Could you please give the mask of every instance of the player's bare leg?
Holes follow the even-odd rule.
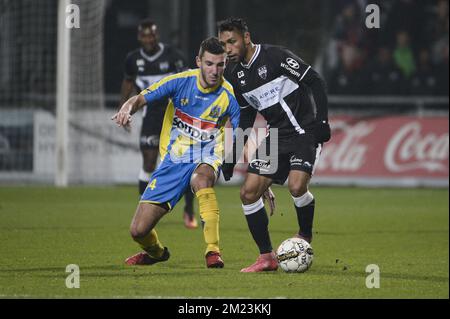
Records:
[[[250,232],[259,249],[260,254],[256,262],[250,266],[241,270],[241,272],[251,272],[272,271],[277,270],[278,264],[272,248],[268,227],[268,223],[269,223],[262,196],[272,183],[272,179],[252,173],[248,173],[244,183],[241,188],[240,196],[243,204],[242,206],[245,214]]]
[[[143,166],[139,176],[139,192],[141,196],[144,193],[151,176],[156,167],[159,151],[157,148],[152,148],[150,149],[141,149],[142,156],[143,160]],[[184,195],[185,204],[183,216],[185,227],[189,229],[194,229],[198,227],[197,221],[194,216],[193,203],[194,196],[189,188]]]
[[[183,215],[184,224],[186,228],[190,229],[194,229],[198,227],[198,224],[194,214],[193,205],[194,195],[191,190],[191,189],[188,188],[185,193],[184,196],[185,203]]]
[[[294,201],[299,227],[299,232],[294,236],[304,239],[310,243],[312,240],[312,235],[315,201],[313,195],[309,192],[308,187],[311,177],[309,173],[297,170],[291,170],[289,174],[288,187]]]
[[[130,233],[134,241],[138,243],[145,252],[139,253],[127,259],[126,263],[130,265],[148,265],[167,260],[170,256],[167,248],[162,246],[159,240],[156,232],[154,228],[160,219],[168,212],[168,208],[149,203],[139,203],[130,227]]]
[[[197,197],[199,202],[199,209],[202,222],[204,237],[207,246],[205,254],[206,262],[208,268],[222,268],[224,264],[220,254],[219,241],[219,210],[215,192],[213,188],[216,180],[216,174],[213,168],[209,165],[205,164],[201,164],[194,172],[191,179],[191,186]]]
[[[160,151],[156,148],[153,148],[149,149],[141,149],[142,158],[143,160],[143,164],[142,169],[139,175],[139,192],[141,196],[144,192],[150,179],[151,174],[152,174],[156,167],[157,160],[159,152]]]

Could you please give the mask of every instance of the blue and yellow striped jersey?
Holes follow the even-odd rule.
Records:
[[[170,99],[165,115],[160,140],[160,152],[162,161],[168,153],[172,161],[200,163],[198,162],[206,162],[217,168],[222,163],[224,155],[225,131],[225,125],[229,117],[234,131],[239,126],[240,109],[233,92],[232,86],[224,79],[217,87],[205,89],[199,83],[200,69],[195,69],[171,75],[155,83],[140,93],[145,97],[150,109],[153,102],[165,97]]]

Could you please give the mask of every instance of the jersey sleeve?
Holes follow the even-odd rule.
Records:
[[[164,98],[172,98],[175,93],[180,80],[174,76],[169,76],[153,84],[146,89],[145,89],[140,93],[145,99],[148,104]]]
[[[327,89],[326,84],[322,77],[319,74],[300,58],[289,50],[285,48],[272,48],[271,55],[275,63],[279,63],[280,73],[299,83],[303,83],[309,87],[310,87],[316,106],[316,119],[323,121],[328,121],[328,106]]]
[[[249,128],[252,128],[254,124],[257,115],[257,111],[253,108],[249,106],[248,107],[242,108],[240,110],[240,118],[239,127],[244,131]]]
[[[233,95],[229,94],[229,99],[230,101],[227,110],[233,130],[234,132],[239,127],[240,119],[240,107],[236,99]]]
[[[285,75],[297,82],[302,81],[305,76],[311,71],[311,66],[305,62],[299,57],[288,49],[280,47],[275,47],[270,49],[269,53],[272,60],[275,65],[278,65],[281,74]]]
[[[128,54],[125,60],[124,69],[124,74],[125,78],[129,80],[133,80],[136,78],[137,74],[137,68],[135,60],[133,57],[132,53]]]

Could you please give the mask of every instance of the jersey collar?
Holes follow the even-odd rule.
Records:
[[[257,58],[259,55],[261,46],[259,43],[257,46],[256,44],[256,49],[253,55],[248,64],[243,64],[241,61],[241,66],[247,69],[249,69],[254,62]]]
[[[156,53],[153,55],[149,56],[149,55],[145,53],[145,51],[141,48],[140,52],[141,56],[150,62],[153,62],[160,57],[163,53],[165,48],[163,43],[159,43],[160,50]]]

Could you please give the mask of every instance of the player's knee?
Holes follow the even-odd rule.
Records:
[[[200,178],[193,180],[191,184],[194,191],[196,194],[199,190],[212,187],[211,183],[208,182],[208,180]]]
[[[303,195],[308,192],[308,187],[307,183],[300,183],[298,184],[293,184],[288,185],[289,189],[290,192],[293,197],[299,197]]]
[[[133,224],[130,228],[130,233],[131,237],[135,240],[145,237],[148,233],[149,231],[143,227],[138,226],[140,225]]]
[[[240,191],[240,198],[243,204],[246,205],[254,203],[259,200],[260,197],[256,189],[253,189],[247,188],[244,186],[243,186]]]
[[[212,188],[214,185],[214,175],[211,176],[207,174],[198,173],[194,173],[194,174],[191,180],[191,187],[196,194],[199,190],[207,188]]]

